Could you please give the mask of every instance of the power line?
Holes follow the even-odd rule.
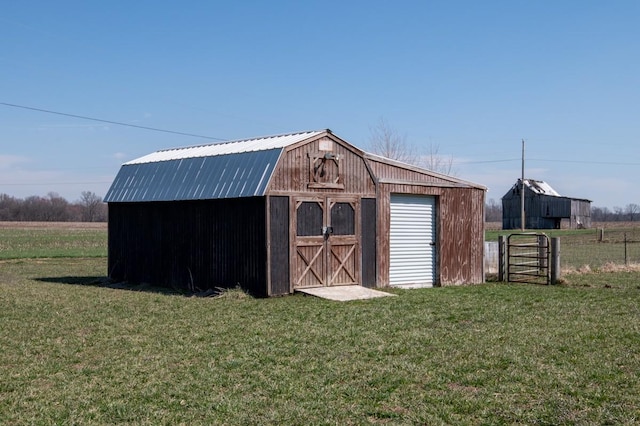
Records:
[[[493,160],[473,161],[466,161],[464,160],[456,162],[454,159],[454,163],[462,165],[467,164],[475,164],[490,163],[509,162],[516,161],[520,161],[520,159],[516,158],[512,159],[507,159]]]
[[[636,162],[614,162],[598,161],[576,160],[567,160],[549,159],[534,158],[526,160],[529,162],[549,162],[564,163],[587,164],[612,165],[631,166],[636,166],[640,165],[640,163]],[[507,162],[511,162],[520,161],[520,159],[512,158],[514,159],[508,159],[476,161],[464,161],[466,160],[458,161],[454,161],[454,163],[459,165],[474,164],[494,163]]]
[[[227,141],[227,139],[188,133],[169,130],[143,126],[96,118],[72,114],[49,110],[4,102],[0,102],[0,105],[11,107],[58,115],[63,116],[82,119],[111,124],[147,130],[167,133],[212,140],[223,141]]]
[[[571,160],[567,160],[545,159],[537,159],[533,158],[535,159],[529,159],[528,161],[554,162],[563,163],[591,164],[612,165],[630,165],[634,166],[636,165],[640,165],[640,163],[636,162],[617,162],[595,161]]]

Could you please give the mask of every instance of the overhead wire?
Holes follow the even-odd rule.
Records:
[[[196,137],[202,139],[222,141],[227,141],[227,139],[189,133],[164,129],[157,128],[126,123],[85,116],[38,108],[4,102],[0,102],[0,105],[46,113],[75,118],[117,125],[153,131],[168,133],[191,137]]]

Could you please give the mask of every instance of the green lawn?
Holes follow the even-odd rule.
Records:
[[[107,253],[107,228],[99,229],[83,228],[75,229],[56,227],[46,228],[12,227],[10,228],[0,228],[0,259],[31,258],[74,257],[105,257]]]
[[[638,424],[640,416],[640,273],[569,275],[564,286],[490,284],[464,287],[395,291],[398,297],[339,303],[299,295],[268,299],[252,299],[235,290],[220,298],[189,298],[148,288],[144,291],[119,290],[90,284],[106,272],[106,258],[18,259],[0,261],[0,424],[560,424]]]

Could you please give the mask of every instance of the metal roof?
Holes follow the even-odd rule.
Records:
[[[186,158],[164,161],[123,165],[105,197],[106,202],[195,200],[259,196],[264,195],[267,185],[281,153],[282,149],[274,149],[266,151],[259,151],[217,156]]]
[[[318,135],[325,131],[310,131],[298,133],[232,141],[214,144],[203,145],[161,150],[130,161],[124,164],[127,165],[154,162],[175,160],[187,158],[215,156],[267,150],[278,148],[282,148]]]
[[[123,164],[110,188],[104,198],[104,202],[135,202],[158,201],[195,200],[261,196],[265,193],[267,186],[284,147],[291,145],[324,133],[324,131],[314,131],[213,144],[172,149],[158,151]]]
[[[558,192],[553,189],[549,184],[543,181],[539,181],[531,179],[525,179],[524,182],[531,190],[537,194],[553,196],[558,196],[556,197],[562,196]]]

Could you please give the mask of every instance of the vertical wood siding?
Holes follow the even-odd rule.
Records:
[[[376,212],[376,200],[372,198],[363,198],[361,201],[361,238],[362,260],[361,264],[362,270],[362,285],[371,288],[376,287],[377,283],[377,276],[376,272],[377,268],[376,255],[377,227]]]
[[[335,140],[331,140],[334,148],[331,152],[341,157],[340,164],[340,170],[341,180],[344,185],[344,189],[321,188],[312,188],[308,187],[310,173],[309,154],[321,152],[320,145],[323,138],[291,149],[285,152],[273,175],[269,188],[270,193],[281,192],[298,193],[349,194],[358,194],[364,196],[375,196],[375,183],[362,157]]]
[[[109,203],[109,275],[112,279],[148,283],[168,287],[191,290],[240,286],[253,294],[261,296],[267,295],[267,258],[265,201],[263,197],[216,200],[173,202]]]
[[[585,228],[591,227],[590,211],[591,205],[590,201],[534,193],[530,188],[525,187],[525,217],[526,229],[551,229],[558,228],[566,223],[568,227],[574,229],[578,228],[578,223]],[[513,188],[502,198],[503,218],[503,229],[519,229],[521,225],[521,205],[520,190]]]

